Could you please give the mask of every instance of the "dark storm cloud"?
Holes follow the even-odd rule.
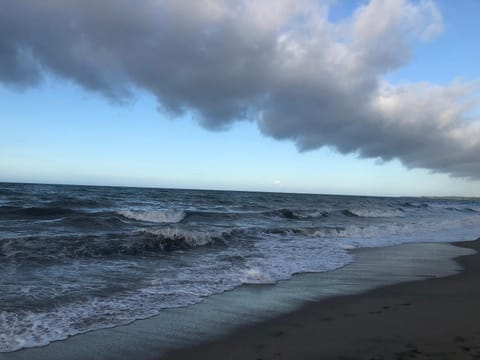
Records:
[[[385,160],[398,159],[408,167],[420,167],[457,176],[480,178],[480,163],[476,156],[480,149],[478,124],[466,115],[476,106],[470,95],[475,91],[470,84],[456,83],[443,87],[425,83],[394,86],[383,80],[384,75],[406,63],[410,57],[409,42],[427,40],[442,30],[442,18],[431,1],[375,0],[358,8],[350,18],[334,24],[328,20],[328,3],[306,0],[268,0],[256,1],[210,0],[186,1],[147,0],[135,2],[124,0],[42,0],[4,0],[0,9],[0,81],[11,86],[28,86],[36,83],[48,72],[73,81],[116,101],[128,99],[138,89],[147,90],[157,97],[160,107],[175,114],[194,110],[203,126],[212,129],[221,129],[238,120],[255,120],[263,134],[276,138],[293,140],[301,151],[330,146],[343,153],[355,152],[360,156]]]

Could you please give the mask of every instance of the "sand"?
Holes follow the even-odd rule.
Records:
[[[459,263],[464,267],[464,271],[452,276],[398,284],[383,287],[358,295],[341,296],[310,303],[291,313],[257,324],[241,328],[222,339],[175,351],[161,358],[170,360],[193,359],[263,359],[344,359],[480,359],[480,254],[458,258]],[[480,243],[478,239],[474,242],[458,243],[454,245],[480,250]]]

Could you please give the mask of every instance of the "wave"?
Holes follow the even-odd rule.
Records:
[[[106,258],[120,256],[134,256],[139,255],[152,256],[166,251],[181,250],[189,249],[216,243],[226,243],[232,231],[196,231],[171,228],[164,228],[160,229],[142,229],[129,234],[115,232],[99,235],[92,234],[88,235],[52,236],[32,236],[0,239],[0,259],[12,261],[54,262],[68,259],[85,258]]]
[[[347,209],[340,211],[341,213],[342,214],[348,217],[359,217],[361,216],[352,211]]]
[[[303,210],[295,209],[296,210],[288,209],[281,209],[264,213],[265,214],[269,214],[288,219],[295,220],[312,220],[324,218],[340,214],[344,216],[355,218],[361,217],[363,218],[400,217],[404,216],[404,212],[399,208],[394,210],[388,209],[348,209],[332,211],[320,210],[311,210],[307,209]]]
[[[402,217],[405,215],[403,210],[399,208],[394,210],[390,209],[363,209],[343,210],[342,213],[343,215],[354,217],[381,218],[388,217]]]
[[[125,218],[144,222],[159,223],[177,223],[182,221],[186,217],[186,213],[182,210],[167,209],[165,210],[145,211],[135,210],[125,210],[117,211],[117,213]]]
[[[424,203],[423,203],[405,202],[401,204],[402,207],[419,208],[428,208],[429,206],[428,204]]]
[[[226,242],[228,237],[233,231],[196,231],[173,228],[162,228],[160,229],[143,229],[138,232],[152,236],[153,236],[153,239],[158,246],[163,250],[171,250],[191,248],[208,245],[218,241],[222,242]]]
[[[115,212],[125,218],[144,222],[159,223],[178,223],[188,218],[190,220],[207,220],[216,221],[219,219],[231,219],[259,217],[259,216],[274,219],[305,220],[313,220],[327,217],[331,214],[326,210],[295,209],[284,208],[280,209],[263,211],[253,210],[234,210],[230,209],[220,210],[200,210],[196,209],[182,210],[169,209],[149,211],[135,210],[120,210]]]
[[[293,209],[283,208],[278,210],[262,212],[261,214],[278,218],[278,217],[286,219],[295,220],[301,220],[316,219],[330,216],[328,211],[319,210],[301,209]]]
[[[65,217],[46,221],[54,221],[64,226],[67,226],[84,231],[93,230],[98,231],[102,230],[115,229],[119,229],[126,226],[127,222],[112,212],[96,212],[92,213],[77,214],[74,216]]]
[[[348,209],[332,211],[320,210],[311,210],[307,209],[303,210],[295,209],[287,209],[289,208],[262,213],[273,215],[275,216],[293,220],[311,220],[318,219],[340,214],[344,216],[351,217],[379,218],[382,217],[400,217],[404,216],[404,211],[400,208],[394,210],[388,209]]]
[[[446,207],[445,209],[450,211],[466,213],[476,213],[480,212],[480,209],[476,209],[471,207]]]
[[[327,226],[321,227],[309,227],[287,228],[272,228],[264,230],[263,233],[272,235],[293,236],[299,235],[301,236],[318,238],[316,237],[332,237],[341,236],[345,233],[346,229],[345,227]]]
[[[284,219],[299,220],[314,219],[328,216],[328,212],[324,211],[291,209],[286,208],[282,209],[264,211],[248,210],[234,210],[230,209],[218,210],[171,210],[149,211],[134,211],[128,210],[116,212],[126,218],[133,219],[139,221],[161,223],[177,223],[187,218],[190,220],[201,220],[216,221],[219,219],[231,219],[259,217],[260,216],[276,219],[280,218]]]
[[[183,213],[185,217],[191,218],[195,217],[206,218],[221,218],[255,217],[262,216],[274,219],[301,220],[313,220],[325,218],[340,214],[349,217],[369,217],[373,218],[388,217],[404,217],[404,212],[401,208],[393,209],[355,209],[333,210],[329,211],[316,209],[298,209],[282,208],[277,210],[259,211],[207,211],[189,210]]]

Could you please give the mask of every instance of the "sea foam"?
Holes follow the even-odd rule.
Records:
[[[185,218],[186,214],[183,210],[166,209],[166,210],[145,211],[139,210],[125,210],[117,211],[118,214],[126,218],[135,220],[139,221],[157,223],[176,223],[180,222]]]

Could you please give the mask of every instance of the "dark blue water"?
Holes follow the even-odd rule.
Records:
[[[409,242],[437,242],[471,240],[480,235],[480,201],[469,199],[391,198],[293,194],[77,186],[0,184],[0,351],[11,351],[24,347],[37,346],[81,332],[122,324],[157,314],[163,309],[197,303],[207,296],[231,289],[245,283],[274,283],[300,272],[320,272],[336,269],[354,260],[348,250],[360,247],[385,246]]]

